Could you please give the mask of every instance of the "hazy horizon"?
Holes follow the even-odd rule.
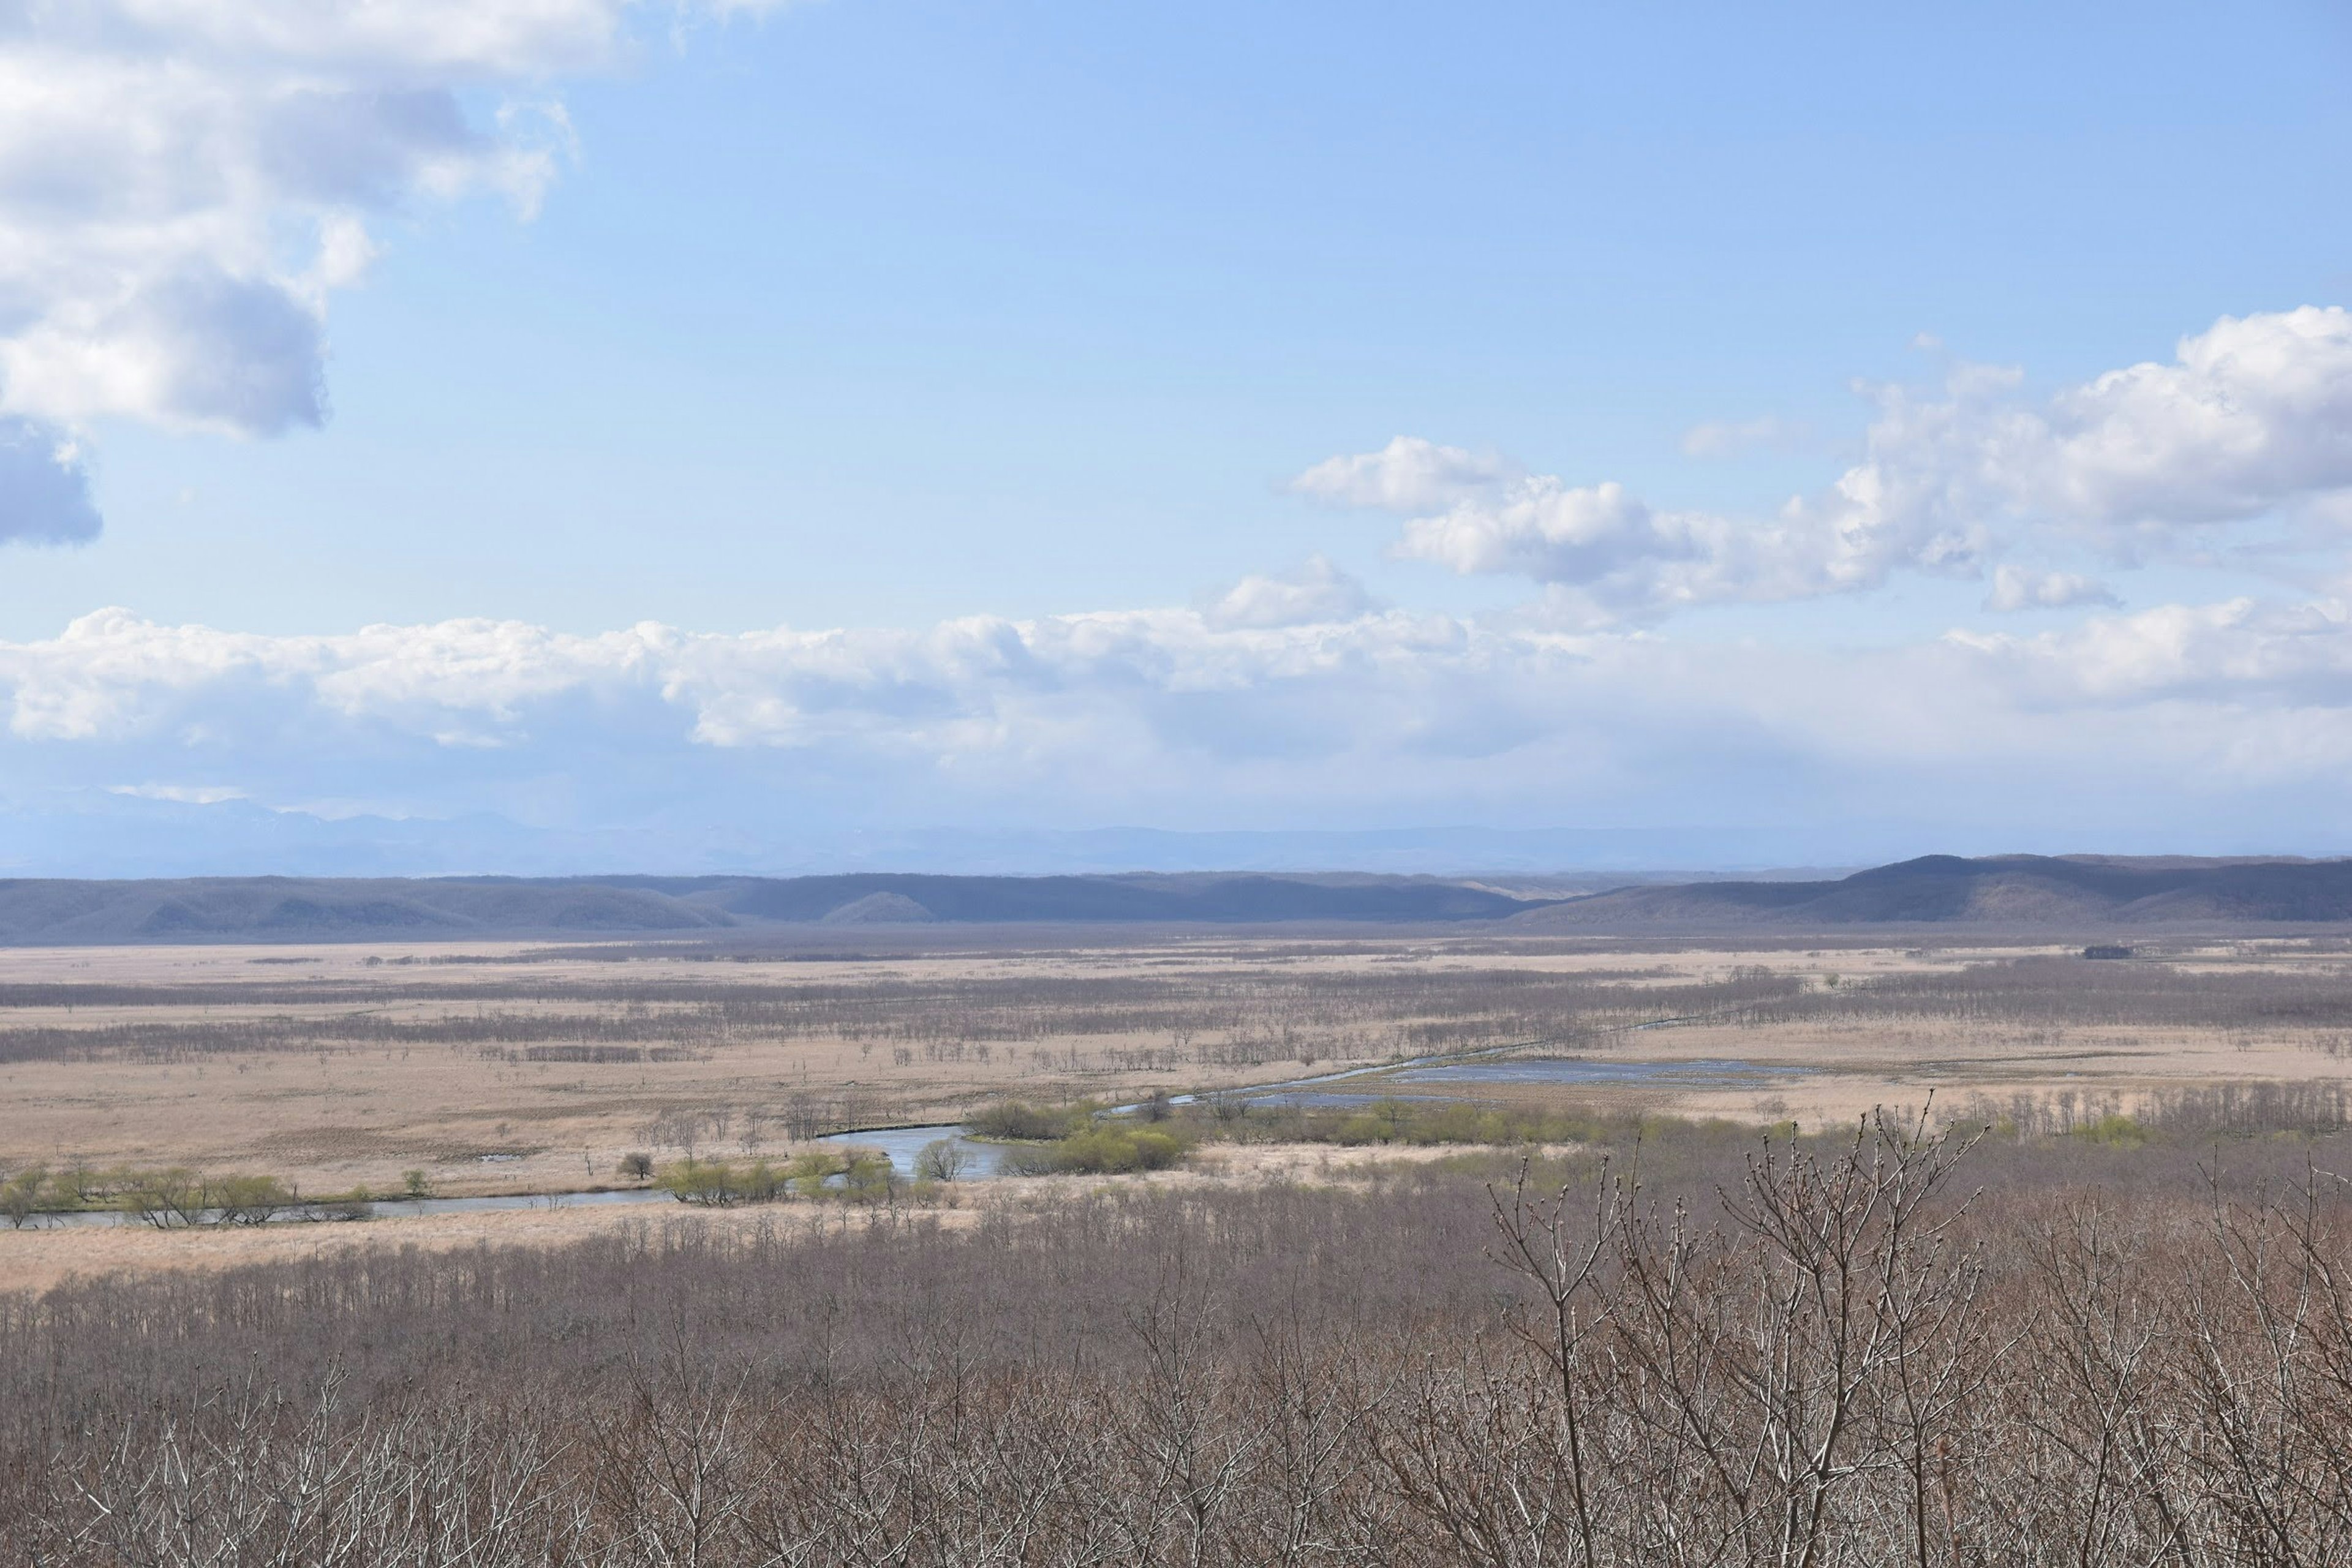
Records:
[[[0,815],[0,877],[113,879],[149,878],[288,876],[314,878],[717,876],[787,877],[881,871],[971,876],[1098,875],[1126,873],[1352,873],[1470,878],[1484,876],[1643,880],[1824,878],[1931,855],[2333,858],[2342,850],[2270,847],[2258,839],[2186,844],[2162,837],[2084,844],[2063,837],[1978,838],[1927,829],[1828,832],[1703,829],[1493,829],[1465,826],[1358,831],[1174,831],[1130,826],[1065,831],[927,828],[761,836],[658,829],[577,833],[531,828],[489,815],[457,819],[319,818],[225,801],[207,805],[135,799],[112,803],[124,809],[70,815]]]

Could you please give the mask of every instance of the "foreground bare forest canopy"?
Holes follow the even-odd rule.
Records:
[[[79,1285],[0,1301],[0,1519],[23,1563],[2341,1563],[2352,1559],[2352,1299],[2340,1271],[2347,1210],[2335,1178],[2344,1142],[2235,1144],[2223,1156],[1960,1142],[1876,1122],[1859,1137],[1778,1142],[1697,1130],[1615,1152],[1383,1173],[1354,1185],[1067,1194],[961,1226],[906,1210],[719,1233],[671,1221],[557,1248],[391,1253]]]

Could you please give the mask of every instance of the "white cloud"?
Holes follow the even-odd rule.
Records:
[[[1986,530],[1914,501],[1916,481],[1876,462],[1855,468],[1821,498],[1794,498],[1768,519],[1656,509],[1612,480],[1582,487],[1554,476],[1528,473],[1508,461],[1400,437],[1381,452],[1327,458],[1292,483],[1296,490],[1391,510],[1423,510],[1406,522],[1393,553],[1442,563],[1459,574],[1519,575],[1548,586],[1554,612],[1588,624],[1654,616],[1679,608],[1712,603],[1786,601],[1877,586],[1899,568],[1967,576],[1979,571],[1990,542]]]
[[[1857,509],[1911,528],[2005,525],[2053,530],[2116,552],[2161,547],[2184,531],[2258,519],[2294,504],[2323,501],[2352,485],[2352,313],[2339,308],[2308,307],[2221,320],[2204,332],[2181,339],[2172,363],[2139,363],[2065,388],[2039,405],[2022,396],[2018,372],[1961,365],[1937,398],[1921,400],[1900,389],[1883,389],[1866,459],[1840,483]]]
[[[2005,563],[1995,569],[1991,591],[1983,603],[1986,609],[2003,613],[2032,609],[2058,608],[2090,605],[2115,606],[2120,602],[2104,584],[2090,577],[2061,572],[2035,573]]]
[[[2058,396],[2048,416],[2051,453],[2042,482],[2021,488],[2028,503],[2105,525],[2206,523],[2252,518],[2299,497],[2352,486],[2352,311],[2306,307],[2285,312],[2224,318],[2206,332],[2182,340],[2173,364],[2143,363],[2109,373]]]
[[[152,783],[140,784],[107,786],[106,793],[125,797],[191,805],[217,805],[248,798],[243,790],[224,786],[182,785]]]
[[[1219,596],[1202,612],[1207,624],[1222,629],[1268,628],[1354,620],[1375,606],[1362,584],[1320,554],[1310,556],[1296,572],[1281,576],[1249,574]]]
[[[1387,613],[1290,626],[1221,626],[1202,612],[1171,609],[1064,616],[1021,624],[977,616],[917,630],[778,630],[737,637],[695,635],[650,625],[589,637],[490,621],[374,628],[334,637],[273,637],[154,624],[119,610],[81,617],[51,640],[0,646],[0,750],[15,784],[196,775],[268,801],[366,798],[378,812],[436,815],[493,807],[533,816],[631,787],[698,813],[747,775],[764,778],[757,810],[832,791],[845,810],[873,811],[907,796],[963,802],[1009,792],[1026,805],[1172,792],[1183,779],[1222,795],[1360,755],[1442,773],[1511,750],[1543,727],[1512,683],[1488,679],[1505,645],[1451,618]],[[1512,641],[1511,661],[1572,659],[1568,645]],[[1374,795],[1399,781],[1375,765],[1342,789]]]
[[[1784,601],[1876,587],[1899,570],[1975,577],[2023,538],[2130,559],[2151,551],[2210,549],[2211,529],[2296,512],[2307,535],[2347,512],[2352,482],[2352,311],[2311,307],[2229,319],[2180,342],[2174,363],[2130,365],[2035,402],[2016,370],[1959,364],[1934,394],[1879,387],[1863,458],[1819,494],[1794,496],[1766,515],[1743,515],[1654,508],[1613,480],[1586,485],[1519,469],[1506,459],[1402,437],[1379,452],[1327,458],[1292,482],[1301,494],[1411,514],[1394,551],[1463,573],[1520,575],[1545,585],[1556,610],[1595,623],[1710,603]],[[2105,588],[2078,573],[2028,576],[2004,567],[1987,605],[1998,609],[2110,602]],[[1770,420],[1699,427],[1685,437],[1685,451],[1716,454],[1782,431]]]
[[[2015,696],[2039,705],[2076,708],[2135,706],[2170,700],[2289,707],[2315,714],[2313,721],[2332,726],[2352,709],[2352,616],[2341,601],[2268,602],[2242,597],[2213,604],[2161,605],[2130,615],[2095,617],[2078,627],[2028,636],[1954,631],[1947,639],[1980,656]]]
[[[362,800],[376,814],[444,816],[492,809],[539,821],[767,823],[806,811],[841,821],[1297,820],[1303,803],[1384,821],[1497,813],[1522,819],[1836,822],[1874,809],[2022,821],[2120,790],[2161,821],[2184,800],[2295,799],[2308,814],[2338,810],[2341,767],[2352,759],[2352,627],[2341,605],[2231,602],[2105,616],[2041,637],[1970,634],[1861,651],[1673,641],[1644,633],[1563,634],[1537,625],[1387,611],[1281,626],[1238,625],[1188,609],[1116,611],[1014,622],[976,616],[921,628],[697,634],[651,624],[585,637],[519,623],[464,621],[297,638],[158,625],[118,610],[79,619],[54,639],[0,645],[0,794],[162,779],[271,803]]]
[[[1976,569],[1983,543],[1978,534],[1909,527],[1873,515],[1866,498],[1840,496],[1825,506],[1793,501],[1770,520],[1655,510],[1613,481],[1580,488],[1552,476],[1533,476],[1407,522],[1393,549],[1400,557],[1434,561],[1461,574],[1522,575],[1549,587],[1554,611],[1587,624],[1658,616],[1680,608],[1715,603],[1788,601],[1877,586],[1898,567],[1964,574]]]
[[[122,416],[174,428],[265,436],[322,421],[327,298],[360,280],[378,247],[370,224],[417,203],[488,193],[530,214],[568,155],[570,127],[547,82],[614,59],[633,0],[82,0],[71,5],[0,5],[0,416],[56,426]],[[86,538],[96,527],[86,518],[70,529],[0,526],[0,537]],[[505,106],[477,114],[467,105],[487,96]]]
[[[1378,452],[1329,458],[1292,479],[1286,487],[1293,493],[1339,504],[1415,513],[1444,507],[1495,485],[1517,478],[1522,469],[1496,454],[1440,445],[1420,437],[1398,436]]]

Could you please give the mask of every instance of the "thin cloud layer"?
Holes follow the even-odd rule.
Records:
[[[1294,478],[1286,487],[1292,493],[1330,503],[1407,512],[1424,511],[1454,504],[1522,476],[1521,468],[1498,455],[1445,446],[1419,437],[1398,436],[1378,452],[1329,458]]]
[[[2340,730],[2352,702],[2352,616],[2340,600],[2278,604],[2242,597],[2214,604],[2163,605],[2128,616],[2095,617],[2078,627],[2028,636],[1953,631],[1947,640],[1978,657],[2014,699],[2041,707],[2100,708],[2149,704],[2210,704],[2241,713],[2260,706],[2296,714],[2312,726],[2314,736]]]
[[[1108,819],[1181,808],[1194,823],[1246,821],[1307,802],[1391,821],[1435,809],[1563,818],[1827,821],[1847,813],[1948,802],[1957,824],[2045,821],[2055,802],[2095,803],[2126,779],[2133,809],[2225,811],[2292,795],[2325,815],[2352,750],[2352,622],[2335,602],[2273,605],[2241,600],[2105,616],[2035,637],[1959,633],[1867,653],[1667,641],[1646,634],[1558,634],[1525,625],[1389,611],[1281,627],[1233,626],[1193,609],[1112,612],[1017,622],[971,617],[921,629],[694,634],[652,624],[586,637],[519,623],[462,621],[319,637],[271,637],[158,625],[118,610],[79,618],[56,638],[0,646],[1,749],[17,789],[103,789],[139,780],[278,805],[341,801],[386,814],[436,816],[488,808],[610,823],[657,813],[832,811],[836,817]],[[1737,802],[1710,781],[1740,778]]]
[[[1679,442],[1679,448],[1688,458],[1731,458],[1759,449],[1792,450],[1803,447],[1811,437],[1805,426],[1769,415],[1748,420],[1709,422],[1695,426],[1685,432]]]

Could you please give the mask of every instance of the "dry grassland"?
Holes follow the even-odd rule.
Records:
[[[469,952],[461,969],[445,950],[319,948],[110,950],[0,952],[0,986],[133,987],[156,998],[0,1008],[0,1028],[88,1031],[90,1057],[0,1063],[0,1162],[173,1164],[278,1173],[310,1192],[398,1191],[404,1171],[424,1168],[436,1193],[456,1195],[562,1191],[613,1184],[624,1152],[773,1154],[813,1133],[951,1119],[992,1098],[1132,1098],[1160,1089],[1238,1085],[1306,1071],[1295,1058],[1226,1065],[1188,1058],[1163,1030],[1027,1031],[1020,1040],[895,1042],[866,1032],[857,994],[880,987],[1147,975],[1170,978],[1165,952],[935,957],[892,963],[719,963],[656,956],[628,963],[522,961],[523,948]],[[636,1001],[627,994],[677,980],[710,992],[784,987],[847,992],[838,1020],[791,1035],[750,1028],[708,1035],[685,1005]],[[357,1022],[422,1035],[438,1028],[485,1037],[368,1043],[331,1037]],[[595,1016],[625,1025],[629,1043],[613,1047],[562,1022]],[[100,1037],[126,1026],[166,1037],[163,1050],[107,1047]],[[365,991],[359,998],[241,997],[260,979],[282,991]],[[551,1022],[551,1036],[510,1047],[503,1035]],[[592,1055],[600,1049],[640,1060],[531,1060],[530,1056]],[[1178,971],[1188,979],[1221,963],[1213,955]],[[163,1055],[173,1033],[206,1041]],[[472,1001],[449,991],[527,993]]]
[[[560,1192],[615,1184],[623,1154],[775,1156],[821,1132],[956,1119],[996,1098],[1119,1102],[1149,1094],[1276,1082],[1419,1055],[1539,1042],[1528,1052],[1652,1063],[1724,1061],[1803,1070],[1739,1087],[1666,1081],[1573,1086],[1413,1083],[1411,1092],[1523,1105],[1578,1104],[1821,1125],[1881,1105],[2034,1100],[2094,1107],[2215,1084],[2342,1082],[2352,1029],[2352,962],[2340,941],[2191,942],[2124,963],[2085,962],[2048,942],[1802,948],[1479,937],[1257,938],[1223,934],[1034,951],[990,942],[870,954],[719,954],[687,944],[611,949],[372,945],[0,951],[0,1169],[169,1165],[276,1175],[309,1194],[395,1191],[415,1169],[443,1194]],[[74,1254],[96,1269],[323,1246],[462,1246],[645,1220],[643,1211],[572,1208],[194,1237],[92,1232],[0,1237],[0,1282],[50,1278]],[[1185,1180],[1253,1179],[1346,1156],[1228,1152]]]
[[[1635,965],[1610,952],[1477,952],[1431,942],[1264,943],[1221,941],[1071,952],[921,955],[885,962],[720,963],[654,952],[627,963],[530,958],[531,949],[254,948],[26,950],[0,952],[0,995],[72,986],[83,999],[0,1006],[0,1035],[42,1029],[88,1043],[72,1056],[0,1061],[0,1162],[173,1164],[278,1173],[310,1192],[396,1191],[404,1170],[425,1168],[436,1192],[454,1195],[571,1190],[611,1183],[624,1152],[772,1154],[814,1132],[951,1120],[994,1098],[1125,1100],[1149,1094],[1269,1082],[1491,1039],[1449,1037],[1453,996],[1431,998],[1446,1010],[1415,1014],[1412,996],[1348,1004],[1356,1016],[1335,1023],[1322,992],[1341,981],[1454,973],[1476,990],[1488,973],[1610,974],[1618,991],[1717,977],[1738,965],[1736,955]],[[824,993],[823,1012],[782,1028],[709,1019],[708,996]],[[1027,988],[1148,987],[1147,1000],[1024,998]],[[1504,1038],[1554,1032],[1557,1019],[1514,1019]],[[871,996],[888,989],[913,996],[890,1016]],[[640,1060],[530,1059],[604,1052]],[[347,1037],[361,1026],[393,1035],[382,1042]],[[692,988],[694,1001],[661,1000],[663,988]]]

